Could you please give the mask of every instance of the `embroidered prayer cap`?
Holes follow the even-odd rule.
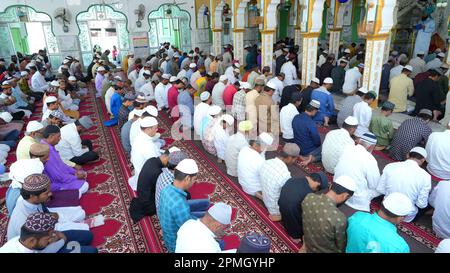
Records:
[[[272,145],[274,139],[273,138],[269,133],[264,132],[259,135],[259,139],[265,144],[269,146]]]
[[[311,102],[309,104],[313,107],[317,109],[321,108],[320,107],[320,102],[316,100],[311,100]]]
[[[326,78],[325,78],[323,83],[326,84],[333,84],[333,79],[329,77],[328,77]]]
[[[409,214],[414,211],[414,206],[410,199],[404,194],[398,192],[394,192],[385,197],[382,203],[385,208],[392,213],[398,216],[405,216]]]
[[[196,63],[190,63],[189,66],[191,68],[196,68],[197,67]]]
[[[42,156],[46,156],[49,154],[50,150],[49,146],[45,144],[38,143],[34,143],[30,146],[30,150],[29,153],[35,156],[42,157]]]
[[[58,109],[56,110],[54,110],[50,112],[50,116],[52,116],[53,117],[61,120],[64,116],[64,114]]]
[[[357,90],[360,92],[364,94],[367,94],[369,92],[367,88],[365,87],[361,87]]]
[[[23,188],[25,190],[31,192],[36,192],[41,191],[48,188],[49,187],[51,182],[50,181],[49,177],[44,174],[31,174],[24,179]]]
[[[193,175],[198,173],[199,172],[197,164],[194,159],[185,159],[180,162],[179,163],[176,168],[179,171],[185,174]]]
[[[54,96],[47,96],[45,100],[45,104],[52,103],[56,102],[57,100],[58,99]]]
[[[313,180],[319,182],[320,182],[320,189],[324,189],[328,187],[328,178],[326,174],[324,172],[320,171],[321,172],[313,173],[310,175]]]
[[[271,242],[269,238],[267,236],[258,234],[259,233],[252,233],[245,235],[241,240],[239,246],[237,250],[237,253],[268,253],[270,252]]]
[[[343,187],[350,191],[354,192],[356,189],[356,184],[352,177],[346,176],[341,176],[337,178],[335,178],[334,183],[338,184]]]
[[[364,68],[365,67],[363,63],[360,63],[360,65],[359,63],[357,67],[360,68]]]
[[[374,99],[378,98],[377,97],[377,96],[376,92],[372,91],[370,91],[366,94],[369,95]]]
[[[375,135],[372,133],[368,132],[364,134],[363,134],[361,138],[361,141],[365,141],[367,143],[374,145],[377,143],[377,139]]]
[[[35,158],[33,159],[25,159],[19,160],[13,163],[10,167],[10,169],[9,178],[23,184],[26,177],[27,177],[32,174],[40,174],[44,171],[44,166],[42,162],[41,162],[39,158]]]
[[[106,71],[105,67],[101,66],[97,68],[97,72]]]
[[[222,110],[221,110],[220,106],[214,105],[213,105],[209,107],[208,110],[207,114],[213,116],[220,114]]]
[[[354,116],[350,116],[348,117],[344,120],[344,124],[345,123],[348,125],[352,126],[356,126],[358,125],[358,121],[357,118],[353,117]]]
[[[432,117],[433,115],[432,111],[428,109],[421,109],[419,112],[419,114],[424,114],[429,116]]]
[[[222,82],[224,82],[229,79],[227,77],[226,75],[222,75],[219,77],[219,81]]]
[[[316,82],[314,83],[320,84],[320,80],[316,77],[314,77],[311,81],[312,82]]]
[[[94,124],[93,123],[92,119],[88,116],[84,116],[82,117],[78,120],[79,122],[84,128],[88,130],[93,127]]]
[[[60,86],[59,81],[55,80],[51,82],[50,85],[50,86],[55,87],[59,87]]]
[[[288,155],[294,157],[295,157],[299,156],[300,152],[300,148],[297,144],[293,143],[286,143],[283,148],[283,152]]]
[[[213,205],[213,206],[208,209],[208,214],[214,219],[220,223],[224,225],[228,225],[231,223],[232,211],[232,207],[229,205],[222,202],[220,202]]]
[[[200,96],[201,101],[207,101],[210,97],[210,93],[206,91],[205,91],[201,93]]]
[[[147,128],[152,127],[158,125],[158,121],[153,117],[146,117],[140,120],[140,126],[144,128]]]
[[[388,110],[393,110],[395,108],[395,104],[389,101],[385,101],[382,105],[382,108],[384,108]]]
[[[239,131],[244,132],[252,130],[253,126],[252,122],[248,120],[243,121],[239,122],[238,127]]]
[[[44,128],[44,127],[40,122],[33,120],[34,121],[30,121],[27,125],[26,130],[27,133],[31,133],[37,131],[38,131]]]
[[[36,233],[45,233],[54,230],[58,220],[54,214],[41,212],[37,212],[28,216],[24,224],[24,227],[29,230]]]
[[[410,153],[414,152],[419,154],[425,158],[426,160],[427,156],[427,152],[424,148],[420,147],[413,147],[415,148],[411,149]]]
[[[168,160],[170,165],[176,166],[182,161],[187,158],[187,155],[183,152],[179,150],[177,151],[170,152],[170,148],[169,151],[169,160]]]

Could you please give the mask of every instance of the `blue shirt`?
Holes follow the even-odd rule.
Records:
[[[314,150],[321,146],[321,141],[320,136],[317,129],[316,123],[304,112],[294,117],[292,124],[294,135],[294,141],[300,148],[300,155],[308,155]]]
[[[409,253],[410,251],[409,247],[405,240],[397,233],[397,229],[395,225],[382,218],[376,213],[371,214],[366,212],[357,212],[348,219],[347,242],[346,253]]]
[[[132,148],[131,146],[130,139],[130,132],[133,121],[134,120],[129,120],[122,126],[120,135],[121,137],[121,142],[123,147],[126,152],[130,153]]]
[[[114,93],[111,98],[110,107],[111,105],[111,112],[114,116],[115,119],[118,119],[119,115],[119,111],[121,107],[122,103],[122,96],[118,93]]]
[[[28,102],[24,101],[20,94],[19,90],[20,90],[19,86],[14,87],[16,88],[12,88],[12,97],[13,95],[16,99],[16,104],[15,102],[14,106],[19,107],[26,107],[28,106]]]
[[[160,196],[159,203],[159,207],[157,211],[158,216],[161,226],[163,232],[163,236],[164,242],[169,252],[175,252],[177,233],[179,229],[187,220],[194,219],[190,213],[190,208],[188,204],[186,199],[187,193],[181,189],[177,188],[171,184],[162,190]]]
[[[336,115],[334,111],[334,101],[332,95],[327,91],[317,89],[312,92],[311,96],[311,100],[316,100],[320,102],[320,107],[317,113],[314,117],[313,120],[317,122],[323,123],[324,121],[324,117],[331,117]]]
[[[180,114],[181,123],[188,128],[192,128],[192,120],[194,111],[194,107],[193,100],[190,94],[187,90],[183,90],[185,91],[180,92],[177,98],[177,103],[179,107],[184,106],[186,107],[179,108]]]

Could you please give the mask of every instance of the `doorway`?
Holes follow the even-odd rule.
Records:
[[[76,22],[79,28],[79,37],[83,63],[85,67],[89,66],[93,58],[94,51],[94,47],[99,48],[102,53],[106,50],[110,50],[112,53],[114,45],[118,51],[117,61],[120,63],[123,56],[127,55],[130,49],[129,36],[127,28],[127,17],[121,12],[116,10],[111,6],[101,4],[103,5],[92,5],[85,11],[78,14],[76,18]],[[109,56],[111,62],[113,62],[113,57],[111,53]]]
[[[190,23],[191,21],[190,14],[176,5],[168,4],[163,4],[158,9],[151,12],[148,17],[150,28],[148,33],[149,37],[150,50],[152,53],[157,51],[164,42],[170,42],[170,43],[183,51],[189,51],[191,48],[191,41],[190,37],[191,33]]]
[[[52,30],[52,19],[48,14],[36,11],[30,7],[22,5],[17,5],[6,8],[4,12],[0,14],[0,41],[2,41],[2,45],[0,48],[0,57],[5,59],[8,63],[12,55],[16,55],[18,51],[24,55],[30,55],[36,53],[42,49],[47,49],[48,57],[53,69],[57,69],[61,63],[61,58],[57,42]]]

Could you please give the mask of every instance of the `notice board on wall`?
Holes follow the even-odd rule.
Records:
[[[141,36],[137,36],[133,37],[132,41],[133,45],[133,49],[135,56],[135,58],[146,58],[149,54],[149,39],[147,35],[143,36],[142,34]]]

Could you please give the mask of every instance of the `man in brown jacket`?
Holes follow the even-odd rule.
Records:
[[[275,136],[279,136],[279,112],[276,104],[273,100],[272,97],[276,88],[276,86],[272,83],[268,83],[264,88],[264,89],[256,99],[255,104],[257,110],[258,118],[258,127],[259,133],[266,132],[271,133]]]

